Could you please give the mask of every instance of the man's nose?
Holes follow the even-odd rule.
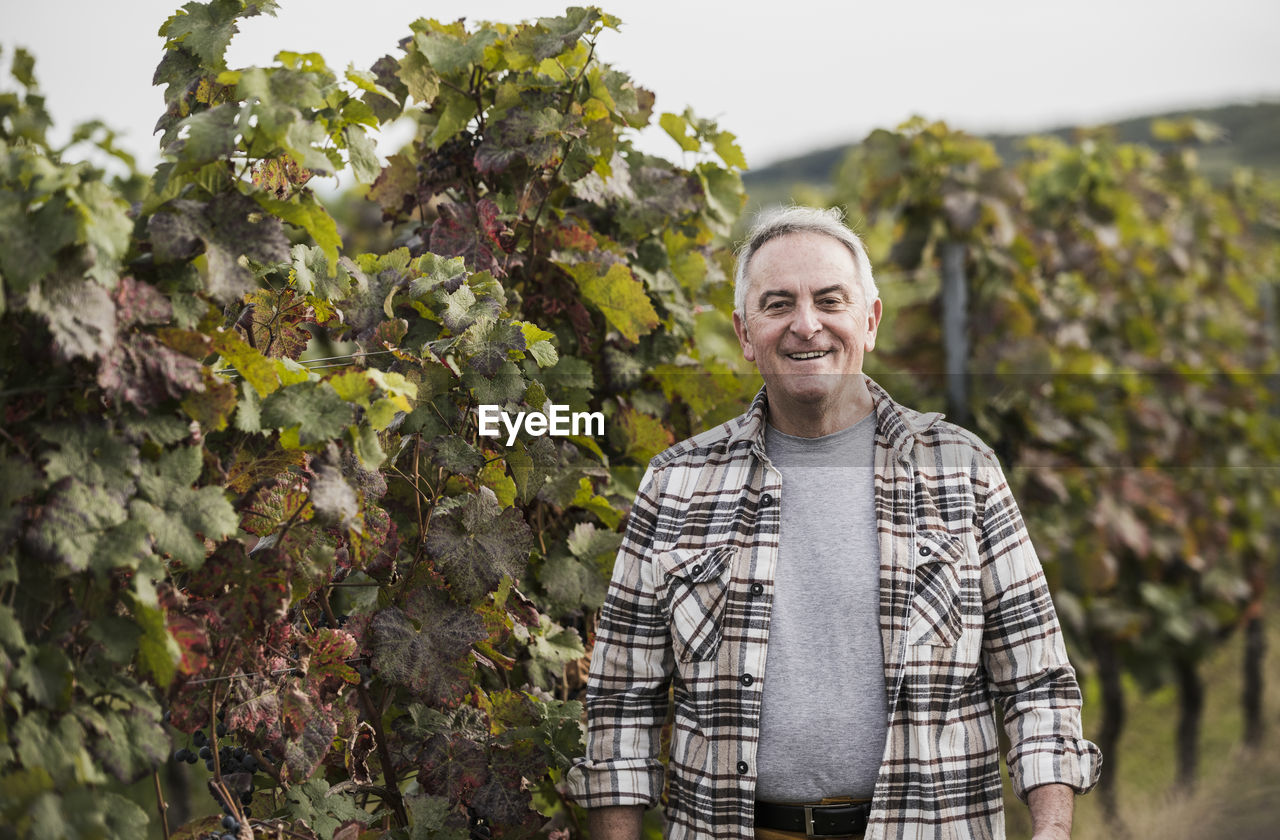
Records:
[[[817,334],[822,328],[822,324],[815,307],[802,303],[795,308],[790,326],[791,331],[801,338],[808,339]]]

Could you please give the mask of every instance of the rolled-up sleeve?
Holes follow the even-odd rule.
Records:
[[[1011,746],[1006,758],[1015,795],[1024,800],[1031,788],[1050,783],[1066,784],[1080,794],[1089,791],[1099,779],[1102,756],[1097,746],[1083,737],[1081,718],[1081,694],[1075,672],[1068,660],[1065,645],[1045,576],[1004,476],[996,464],[986,468],[988,493],[983,512],[979,546],[983,563],[984,633],[984,658],[992,689],[1003,705],[1004,724]]]
[[[659,524],[659,488],[652,467],[644,476],[616,559],[608,594],[600,613],[586,695],[587,723],[586,754],[567,772],[567,794],[583,807],[654,804],[661,795],[665,773],[659,757],[661,730],[668,712],[670,675],[673,667],[668,622],[656,595],[652,549]]]

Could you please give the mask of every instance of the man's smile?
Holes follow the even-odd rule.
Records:
[[[786,354],[788,358],[801,361],[821,358],[832,352],[828,350],[816,350],[814,351],[806,351]]]

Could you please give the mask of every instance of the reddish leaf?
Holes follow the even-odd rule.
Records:
[[[506,234],[506,228],[498,219],[498,207],[491,199],[482,199],[474,206],[452,203],[439,206],[439,217],[432,226],[430,238],[430,251],[438,255],[449,257],[460,256],[464,258],[469,268],[474,271],[490,271],[497,278],[505,275],[500,261],[503,250],[501,237]]]

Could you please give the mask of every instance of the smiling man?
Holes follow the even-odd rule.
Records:
[[[1014,791],[1030,805],[1036,840],[1063,840],[1070,836],[1073,796],[1095,785],[1102,756],[1081,734],[1080,696],[1041,568],[999,465],[986,445],[961,428],[899,405],[861,370],[880,327],[882,308],[863,244],[832,211],[794,207],[762,217],[739,252],[734,325],[746,359],[755,363],[766,384],[746,414],[673,447],[651,461],[632,509],[597,632],[588,687],[588,754],[569,772],[569,792],[589,810],[592,840],[638,840],[644,808],[664,798],[668,838],[1002,838],[1005,834],[995,708],[999,704],[1011,748],[1006,757]],[[660,760],[661,732],[671,713],[669,761]]]

